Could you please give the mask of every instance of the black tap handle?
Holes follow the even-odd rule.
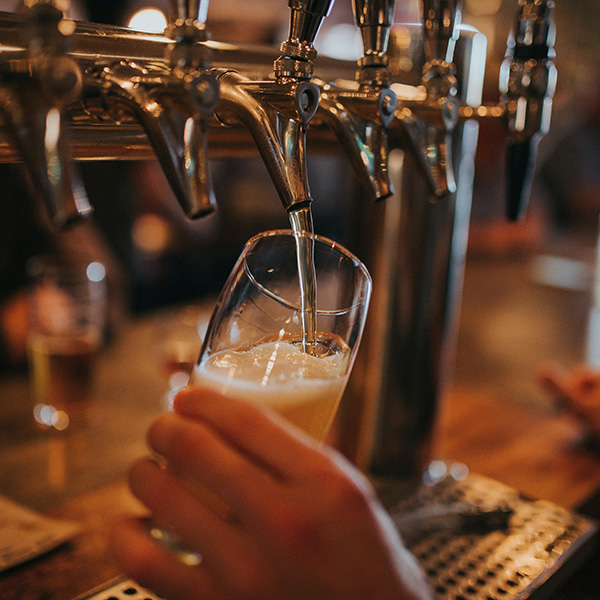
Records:
[[[530,197],[537,154],[538,140],[534,138],[517,143],[509,138],[507,145],[506,162],[507,193],[506,204],[506,216],[511,221],[518,221],[521,217]]]
[[[507,218],[514,221],[521,217],[529,201],[539,141],[548,130],[553,96],[556,83],[556,69],[553,62],[555,30],[553,15],[554,0],[520,0],[520,7],[507,43],[507,52],[501,68],[500,79],[501,102],[504,106],[505,127],[508,133],[507,158]]]

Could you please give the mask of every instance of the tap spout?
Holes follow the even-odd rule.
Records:
[[[389,89],[351,92],[339,89],[329,84],[322,84],[322,93],[317,117],[332,130],[354,166],[361,185],[372,201],[378,201],[393,195],[393,189],[388,172],[388,150],[386,128],[394,117],[397,104],[397,98],[394,92]]]
[[[86,84],[83,95],[83,103],[88,114],[99,116],[101,120],[107,116],[118,123],[127,123],[133,120],[141,125],[175,195],[186,215],[193,219],[212,213],[216,209],[216,205],[208,161],[208,121],[213,115],[219,100],[219,87],[216,78],[207,68],[210,62],[210,51],[206,45],[207,35],[204,23],[208,2],[172,1],[171,20],[165,31],[165,39],[171,40],[164,46],[164,59],[125,59],[115,62],[93,64],[86,72]]]
[[[393,13],[394,0],[355,0],[353,7],[356,23],[362,34],[364,53],[358,61],[358,69],[355,73],[356,85],[341,87],[330,83],[320,82],[322,93],[317,118],[334,132],[341,146],[346,151],[367,196],[374,202],[393,195],[393,189],[388,172],[387,128],[394,117],[397,105],[397,96],[389,87],[392,77],[388,67],[387,46]]]
[[[26,27],[30,34],[28,47],[21,51],[16,51],[10,60],[3,61],[0,71],[0,113],[21,159],[25,164],[34,188],[44,201],[55,223],[60,226],[66,225],[93,211],[72,160],[66,111],[68,105],[76,99],[81,88],[81,73],[75,61],[67,55],[69,36],[73,29],[62,13],[53,3],[32,2],[24,10]]]
[[[104,68],[94,74],[92,90],[88,92],[88,108],[95,102],[101,104],[100,110],[107,113],[117,122],[125,121],[133,115],[142,125],[178,201],[189,218],[201,217],[214,211],[215,203],[208,165],[206,125],[208,118],[213,114],[219,98],[218,83],[213,75],[202,70],[196,71],[186,70],[185,77],[165,65],[137,63],[130,61],[122,61]],[[100,97],[96,90],[101,90]]]
[[[234,71],[224,71],[219,74],[221,98],[216,116],[225,124],[242,123],[250,132],[271,177],[285,209],[292,212],[310,203],[311,199],[306,172],[305,153],[306,126],[317,110],[320,95],[318,86],[310,82],[295,81],[280,83],[273,81],[253,81]]]

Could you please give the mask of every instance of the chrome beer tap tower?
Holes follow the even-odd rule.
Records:
[[[502,70],[499,102],[493,106],[481,106],[486,46],[485,36],[461,23],[460,0],[421,0],[422,25],[395,24],[393,0],[353,0],[353,10],[365,50],[356,63],[317,55],[314,42],[334,0],[288,0],[290,18],[289,36],[279,49],[252,44],[233,44],[210,39],[205,21],[209,2],[173,0],[165,34],[152,34],[127,28],[67,20],[60,0],[26,0],[18,13],[0,13],[0,162],[23,162],[53,219],[61,226],[90,213],[92,208],[77,174],[77,160],[157,159],[187,217],[200,218],[216,209],[208,159],[259,152],[287,213],[304,210],[312,201],[306,167],[307,139],[323,152],[345,152],[358,181],[356,198],[349,198],[344,216],[348,221],[349,239],[342,241],[365,261],[374,278],[374,296],[362,347],[334,428],[334,443],[365,471],[381,477],[417,478],[427,463],[438,403],[451,365],[466,246],[479,119],[494,119],[505,126],[509,142],[509,218],[517,218],[526,200],[537,144],[548,128],[554,85],[552,0],[517,0],[517,14]],[[408,34],[412,68],[403,71],[397,52],[397,36]]]

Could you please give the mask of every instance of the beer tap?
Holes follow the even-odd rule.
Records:
[[[394,117],[397,105],[397,95],[389,88],[392,78],[388,65],[387,48],[390,27],[392,23],[394,4],[393,0],[354,0],[353,7],[356,23],[361,32],[364,54],[359,60],[355,78],[357,89],[345,89],[329,83],[323,83],[318,117],[332,129],[352,162],[363,188],[372,200],[381,200],[394,193],[387,169],[387,158],[388,154],[386,129]]]
[[[207,36],[205,22],[208,2],[195,1],[187,2],[173,0],[170,21],[164,34],[173,41],[165,47],[165,61],[124,60],[92,68],[84,88],[84,102],[87,112],[101,116],[108,115],[116,122],[127,121],[133,115],[143,127],[176,197],[188,217],[195,218],[214,212],[216,206],[208,162],[207,143],[207,121],[213,115],[219,100],[219,86],[215,75],[208,70],[210,55],[206,44]]]
[[[453,63],[455,46],[459,38],[459,27],[461,20],[461,0],[420,0],[423,19],[425,62],[422,73],[421,84],[425,93],[423,99],[399,98],[400,107],[396,113],[397,132],[402,141],[411,148],[435,196],[440,197],[448,193],[453,193],[456,189],[452,160],[451,135],[459,120],[459,103],[457,97],[456,69]]]
[[[549,130],[552,100],[556,84],[557,72],[553,62],[555,30],[553,19],[554,0],[520,0],[518,12],[507,45],[507,52],[500,71],[500,102],[504,109],[503,120],[509,136],[507,150],[507,217],[511,220],[516,220],[521,216],[529,198],[539,141]]]
[[[506,215],[509,220],[516,221],[523,215],[530,196],[538,146],[541,139],[549,130],[552,104],[557,78],[557,70],[554,64],[555,46],[554,0],[519,0],[517,13],[507,40],[507,50],[500,69],[499,83],[500,99],[498,103],[482,105],[475,108],[468,106],[460,106],[460,119],[493,120],[501,122],[507,134],[506,175],[507,184],[506,197]]]
[[[310,206],[311,198],[306,169],[306,128],[318,108],[320,93],[318,86],[309,81],[313,73],[313,63],[316,56],[314,41],[324,18],[329,14],[333,0],[308,1],[304,0],[288,0],[291,11],[289,37],[281,46],[281,54],[273,63],[273,80],[254,81],[233,70],[220,70],[218,75],[221,95],[217,116],[225,125],[240,122],[246,126],[253,138],[267,168],[286,211],[291,214],[300,212]],[[312,223],[305,223],[308,228],[312,227]]]
[[[60,226],[67,225],[82,216],[88,215],[92,209],[71,157],[66,109],[78,96],[81,88],[81,73],[77,64],[67,53],[74,24],[66,19],[57,2],[38,0],[25,3],[23,9],[25,29],[28,33],[28,44],[26,48],[7,52],[0,66],[0,115],[9,135],[28,171],[33,187],[45,202],[52,218]]]

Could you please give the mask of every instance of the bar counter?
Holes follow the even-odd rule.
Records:
[[[164,409],[167,383],[158,366],[157,343],[160,326],[168,316],[168,311],[133,318],[125,324],[100,356],[90,422],[83,428],[62,432],[41,431],[33,424],[29,388],[25,374],[3,377],[0,382],[0,494],[49,516],[80,523],[81,533],[70,542],[34,560],[0,573],[0,600],[70,600],[120,574],[106,549],[106,535],[113,519],[120,513],[143,510],[127,492],[125,476],[128,465],[145,452],[144,439],[146,429],[154,417]],[[434,458],[463,462],[474,473],[488,477],[513,487],[526,496],[548,500],[572,511],[600,489],[600,455],[579,444],[577,427],[565,416],[540,403],[523,403],[511,398],[511,392],[501,386],[484,386],[468,382],[460,370],[441,407],[435,439]]]

